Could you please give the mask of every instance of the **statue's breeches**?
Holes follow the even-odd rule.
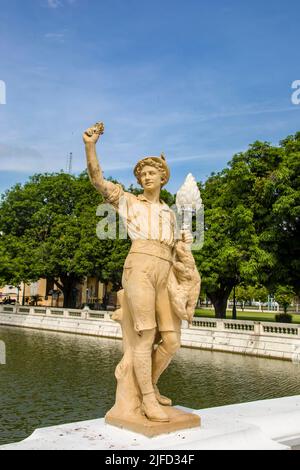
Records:
[[[133,320],[135,330],[140,331],[152,329],[158,327],[159,331],[180,331],[181,321],[172,313],[167,288],[167,283],[171,265],[170,261],[149,254],[130,252],[125,262],[122,281],[127,303]]]

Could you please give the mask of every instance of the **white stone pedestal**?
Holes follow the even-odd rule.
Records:
[[[231,449],[235,450],[244,449],[285,450],[300,447],[300,396],[295,396],[208,409],[198,411],[190,410],[199,415],[202,423],[201,428],[190,429],[166,434],[151,438],[106,424],[103,419],[61,425],[37,430],[28,438],[21,442],[0,447],[0,450],[51,450],[60,449],[111,450],[190,450],[212,450]]]

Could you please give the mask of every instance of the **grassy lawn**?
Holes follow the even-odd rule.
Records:
[[[254,312],[243,312],[239,309],[237,312],[237,319],[240,320],[263,321],[268,321],[275,322],[275,316],[277,312],[267,313],[269,312],[260,312],[262,313]],[[214,310],[207,309],[196,309],[195,316],[200,317],[215,318]],[[300,324],[300,314],[292,314],[293,319],[293,323],[296,323]],[[227,319],[232,319],[232,311],[227,309],[227,316],[226,314]]]

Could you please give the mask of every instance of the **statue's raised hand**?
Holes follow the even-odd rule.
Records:
[[[93,126],[89,128],[85,131],[83,135],[83,139],[85,143],[96,143],[101,135],[104,133],[104,125],[102,122],[98,122]]]

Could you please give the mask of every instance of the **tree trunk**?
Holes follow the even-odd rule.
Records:
[[[73,293],[73,289],[74,289],[76,285],[77,279],[72,276],[69,276],[65,275],[67,276],[63,276],[60,278],[60,282],[56,280],[54,281],[57,286],[63,293],[64,297],[63,308],[74,308],[76,307],[75,302],[76,304],[75,299]]]
[[[208,296],[213,304],[214,305],[215,313],[215,317],[218,318],[226,318],[227,302],[232,289],[232,286],[226,286],[226,288],[221,288],[217,291],[213,293],[208,294]]]
[[[63,290],[64,298],[63,307],[66,308],[74,308],[74,304],[72,296],[72,285],[68,284]]]
[[[108,288],[108,284],[106,283],[104,283],[104,287],[102,303],[104,310],[107,310],[108,298],[108,291],[107,293]]]
[[[216,318],[226,318],[226,313],[228,297],[227,296],[223,296],[223,297],[216,298],[212,298],[213,306],[214,304],[215,314]]]

